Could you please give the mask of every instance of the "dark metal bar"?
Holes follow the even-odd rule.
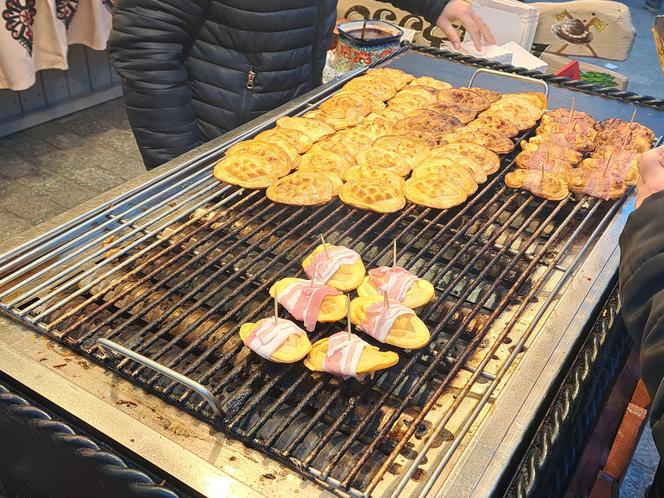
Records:
[[[480,192],[468,203],[469,205],[464,207],[460,214],[457,214],[445,227],[450,226],[451,223],[456,220],[461,218],[461,213],[463,213],[479,199],[488,191],[489,187],[493,186],[499,177],[502,177],[504,170],[502,174],[495,178]],[[267,419],[269,417],[263,416],[259,422],[254,423],[253,427],[251,431],[245,435],[249,437],[258,430]],[[466,230],[470,227],[475,220],[479,218],[480,214],[482,214],[489,204],[490,203],[486,203],[480,210],[476,215],[472,217],[470,221],[465,224]],[[426,225],[421,231],[421,233],[427,229],[441,217],[446,211],[441,211],[438,216],[437,216]],[[235,416],[233,420],[230,423],[230,427],[236,424],[246,412],[246,410],[243,410]],[[269,386],[264,386],[264,387],[259,394],[263,393],[267,394],[268,390],[274,384],[280,380],[281,376],[273,381],[275,382]],[[429,209],[425,209],[423,213],[415,219],[420,219],[430,211]],[[386,245],[384,249],[378,255],[384,254],[389,249],[389,245]],[[496,215],[496,217],[507,207],[506,203]],[[453,241],[447,245],[438,253],[441,254]],[[514,199],[519,195],[518,191],[510,200]],[[454,239],[455,240],[461,233],[460,229]],[[495,194],[492,201],[497,198],[499,194]],[[378,257],[375,257],[370,264],[378,259]],[[405,233],[407,231],[402,229],[401,233]],[[411,262],[416,260],[416,258],[411,258]],[[380,236],[373,239],[375,240],[379,240]],[[303,377],[302,377],[296,381],[298,382],[301,381]],[[489,221],[485,226],[489,225],[491,223]],[[500,192],[501,193],[504,191],[504,187]],[[411,224],[406,228],[410,228]],[[366,247],[370,247],[368,243]],[[510,165],[512,164],[510,161]],[[496,218],[494,217],[492,220]]]
[[[401,403],[398,409],[393,412],[383,429],[361,455],[351,471],[343,481],[345,488],[359,471],[361,467],[367,460],[386,431],[396,420],[423,384],[436,369],[450,350],[463,331],[467,323],[463,323],[442,349],[435,356],[429,366],[410,389],[408,394]],[[399,384],[401,375],[405,375],[410,369],[416,358],[424,354],[427,350],[431,350],[436,341],[436,337],[445,322],[451,318],[455,308],[460,306],[462,302],[473,289],[473,285],[467,285],[466,296],[462,296],[431,333],[432,339],[429,347],[424,348],[415,354],[404,367],[400,375],[393,382],[392,389],[386,389],[384,393],[374,405],[363,421],[356,425],[355,429],[342,445],[340,449],[333,458],[329,459],[326,467],[321,474],[326,477],[333,466],[340,458],[377,410],[385,401],[391,392]],[[526,206],[525,202],[510,218],[503,226],[503,230],[507,228],[513,219],[515,219]],[[476,278],[476,282],[480,281],[489,270],[491,264],[488,264]],[[514,240],[524,231],[528,223],[524,223],[512,236]],[[535,219],[540,209],[546,204],[544,200],[531,215],[529,219]],[[464,361],[458,361],[451,371],[456,373]],[[499,253],[491,260],[494,264],[501,259]],[[494,289],[490,288],[485,294],[485,299],[489,298]],[[466,348],[464,355],[468,356],[475,348]],[[477,304],[474,309],[475,315],[479,310],[482,304]],[[441,304],[445,297],[441,296],[436,300]],[[464,272],[460,272],[456,279],[462,278]],[[450,284],[448,290],[447,295],[455,284]],[[469,323],[472,317],[470,316],[464,321]],[[516,264],[517,259],[511,261],[512,265]],[[555,210],[549,218],[555,217]],[[559,203],[558,210],[562,207],[563,203]],[[492,287],[497,286],[498,278]],[[446,378],[450,378],[453,374],[449,373]],[[479,250],[477,257],[483,252]],[[404,445],[406,440],[400,439]],[[542,223],[542,230],[546,225]],[[491,244],[490,240],[485,244]],[[530,236],[534,240],[535,236]],[[507,267],[503,272],[507,272]]]
[[[233,243],[220,254],[209,260],[190,274],[181,272],[179,268],[173,268],[174,272],[161,277],[157,282],[150,285],[148,291],[139,298],[123,306],[118,312],[128,311],[132,309],[148,295],[150,291],[158,289],[173,278],[173,274],[182,274],[179,283],[171,288],[162,296],[142,308],[140,312],[133,314],[116,328],[116,332],[145,316],[189,281],[214,265],[231,251],[249,239],[252,235],[246,235]],[[194,293],[190,292],[180,297],[173,305],[163,312],[160,318],[143,327],[142,334],[153,328],[157,328],[166,320],[168,325],[155,334],[144,344],[138,346],[138,352],[143,352],[165,334],[169,332],[182,322],[185,317],[181,316],[174,320],[167,320],[176,308],[189,300]],[[230,233],[220,239],[211,247],[199,255],[188,260],[193,265],[202,261],[210,253],[234,234]],[[275,210],[271,216],[260,224],[259,228],[266,226],[281,216],[285,210]],[[283,221],[272,228],[272,233],[276,232],[284,223]],[[162,264],[156,271],[163,271],[168,265]],[[219,271],[223,271],[231,266],[227,263]],[[248,254],[250,247],[242,251],[241,255]],[[270,210],[268,205],[264,211]],[[208,279],[207,283],[212,280]]]
[[[137,287],[147,282],[154,276],[159,273],[159,269],[155,269],[131,286],[125,289],[113,298],[109,300],[104,300],[95,311],[84,316],[61,332],[59,336],[64,337],[93,317],[110,307]],[[48,325],[49,329],[55,327],[61,322],[72,316],[81,309],[89,304],[96,301],[98,297],[104,294],[112,287],[108,285],[95,294],[94,294],[83,303],[73,308],[59,317]],[[159,258],[169,252],[173,251],[174,247],[169,245],[157,252],[135,267],[127,273],[127,279],[132,276],[138,274],[152,262],[159,260]],[[197,234],[217,222],[220,212],[205,223],[196,228],[191,235]],[[186,248],[188,251],[208,241],[213,236],[212,232],[208,234],[191,247]],[[254,198],[254,192],[248,196],[240,200],[234,207],[241,208],[242,204]],[[176,254],[167,260],[166,264],[172,264],[183,255],[186,251]],[[238,211],[235,216],[223,224],[224,227],[232,223],[243,215]],[[193,219],[185,223],[180,229],[181,230],[195,223]],[[113,319],[120,315],[120,311],[113,315]],[[186,269],[191,265],[188,262],[182,270]],[[175,246],[182,245],[178,242]]]
[[[395,226],[414,209],[414,206],[409,206],[397,217],[374,239],[377,240],[386,233],[390,231]],[[381,218],[377,218],[364,233],[369,233],[377,225],[386,220]],[[203,377],[207,379],[213,374],[217,367],[214,364],[206,373]],[[282,376],[276,376],[269,384],[270,387],[274,385]],[[226,383],[224,382],[216,385],[214,392],[219,392],[219,389]],[[316,243],[311,245],[309,249],[310,251],[317,244],[317,240]],[[265,306],[272,301],[267,299],[264,303]],[[231,422],[228,427],[235,425]],[[368,243],[365,249],[371,246]],[[354,227],[349,227],[348,232]]]

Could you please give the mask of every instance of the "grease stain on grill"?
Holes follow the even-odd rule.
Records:
[[[432,448],[436,448],[440,447],[444,443],[453,441],[455,437],[453,433],[447,429],[443,429],[433,440],[431,446]]]
[[[134,402],[129,400],[120,400],[116,401],[117,406],[118,405],[123,405],[132,408],[138,406],[137,403]]]
[[[427,474],[426,470],[422,469],[423,468],[418,467],[413,474],[411,478],[413,481],[417,482],[421,482],[425,480],[427,476]]]
[[[401,450],[400,453],[403,457],[410,460],[414,460],[417,457],[418,453],[413,449],[414,445],[414,443],[410,441],[407,441]]]

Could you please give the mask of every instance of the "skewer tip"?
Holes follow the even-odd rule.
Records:
[[[323,234],[320,234],[320,238],[323,249],[327,257],[328,256],[329,258],[329,254],[327,249],[326,242],[324,238]]]
[[[279,305],[278,300],[278,296],[276,292],[275,291],[274,304],[274,319],[275,325],[278,321],[278,314],[279,310],[278,307]]]
[[[566,132],[567,133],[569,132],[573,119],[575,108],[575,97],[573,94],[572,99],[571,110],[570,110],[568,122]]]
[[[630,121],[630,125],[634,122],[637,112],[638,109],[635,105]]]
[[[317,271],[317,266],[318,260],[315,255],[314,257],[313,255],[312,262],[312,272],[310,284],[311,287],[314,287],[314,284]]]
[[[347,304],[347,328],[348,340],[350,341],[352,337],[352,331],[351,333],[352,326],[351,322],[350,309],[350,305],[351,299],[350,301],[350,296],[347,296],[346,302]]]

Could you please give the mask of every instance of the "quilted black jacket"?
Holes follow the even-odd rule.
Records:
[[[336,0],[117,0],[109,51],[112,62],[122,81],[128,117],[147,168],[153,168],[302,94],[319,84],[336,17]],[[448,0],[391,0],[394,4],[434,22]]]
[[[664,211],[664,190],[650,196],[643,201],[642,205],[631,214],[620,237],[621,260],[620,273],[620,284],[623,310],[622,314],[627,328],[640,350],[640,365],[642,378],[652,399],[652,404],[650,418],[653,437],[660,454],[664,456],[664,219],[661,215]],[[654,487],[649,496],[664,496],[664,468],[661,461]]]

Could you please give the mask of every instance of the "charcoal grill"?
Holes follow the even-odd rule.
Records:
[[[614,278],[617,266],[617,236],[632,206],[632,197],[612,203],[584,196],[553,203],[504,186],[503,176],[513,168],[514,153],[503,158],[501,169],[464,205],[452,210],[433,210],[409,204],[399,213],[383,215],[356,210],[337,202],[314,208],[274,205],[260,192],[222,185],[211,177],[212,166],[228,146],[270,126],[279,116],[301,114],[333,94],[343,81],[325,86],[79,209],[4,245],[7,251],[0,259],[0,307],[13,321],[2,320],[0,371],[48,399],[109,438],[203,494],[292,496],[296,492],[366,496],[484,495],[494,492],[567,356],[590,323],[594,306]],[[437,299],[419,312],[433,334],[429,346],[419,351],[399,351],[400,363],[363,384],[353,381],[341,383],[327,375],[313,374],[300,365],[282,366],[267,363],[241,346],[239,324],[271,314],[270,284],[284,276],[302,276],[300,260],[318,244],[321,233],[329,241],[356,249],[368,267],[391,263],[391,241],[398,241],[398,263],[434,283]],[[466,84],[474,68],[407,51],[389,63],[416,74],[437,76],[458,85]],[[600,118],[611,116],[630,118],[631,106],[589,94],[578,94],[576,107]],[[478,72],[476,84],[501,89],[530,89],[537,83]],[[661,110],[644,108],[637,119],[661,134]],[[567,105],[569,89],[551,87],[550,106]],[[318,326],[311,342],[344,325]],[[595,113],[594,98],[606,104]]]

